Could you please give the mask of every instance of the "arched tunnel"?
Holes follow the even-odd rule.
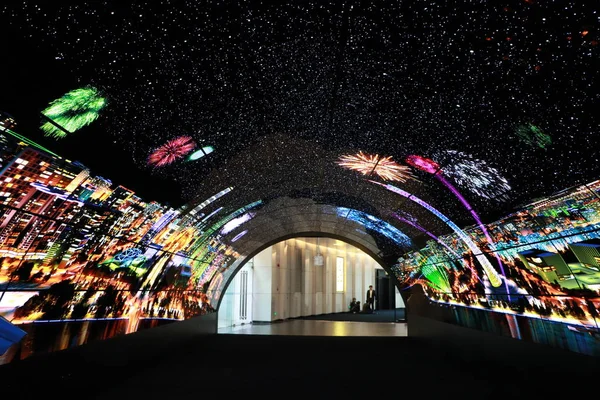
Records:
[[[167,1],[142,3],[107,0],[100,2],[15,3],[0,7],[0,37],[4,38],[3,86],[0,90],[0,392],[35,398],[53,391],[62,396],[164,397],[278,392],[288,395],[300,385],[310,395],[355,397],[358,387],[383,395],[429,394],[435,398],[459,391],[461,396],[557,395],[556,383],[528,385],[532,382],[585,382],[576,391],[591,389],[600,348],[600,196],[597,103],[600,29],[595,5],[575,1],[441,2],[347,1]],[[337,303],[219,329],[228,292],[239,302],[238,278],[262,253],[275,260],[280,242],[305,239],[337,239],[373,261],[350,278],[358,262],[335,271],[333,256],[325,261],[321,277],[349,279],[352,284],[335,291]],[[383,309],[348,311],[381,270],[402,301]],[[299,247],[293,266],[301,276],[316,265],[314,254]],[[320,284],[291,294],[323,299],[332,294]],[[276,303],[270,287],[264,294],[264,304]]]
[[[283,135],[262,138],[260,146],[247,149],[238,165],[235,159],[230,165],[237,173],[229,173],[227,182],[219,176],[207,178],[207,187],[232,189],[213,205],[202,206],[206,200],[202,197],[187,206],[187,213],[200,213],[208,215],[225,205],[231,214],[224,210],[213,216],[217,220],[222,217],[222,225],[231,224],[229,229],[214,230],[220,243],[228,244],[234,257],[227,264],[227,269],[219,272],[219,284],[210,286],[211,298],[218,300],[219,295],[238,269],[250,257],[269,245],[290,237],[321,235],[340,238],[369,253],[391,273],[391,267],[401,255],[416,247],[409,235],[415,236],[415,232],[403,233],[405,228],[390,218],[391,212],[403,203],[402,198],[365,181],[332,163],[330,156],[322,148],[304,140],[290,138]],[[291,147],[302,156],[298,159],[286,156],[283,150]],[[211,178],[221,186],[212,185]],[[239,226],[235,226],[235,221],[240,221]],[[182,220],[187,215],[184,210]]]
[[[252,256],[269,245],[283,239],[305,235],[335,236],[364,250],[371,255],[390,273],[402,256],[425,245],[429,235],[440,236],[467,220],[470,215],[460,209],[460,202],[451,197],[452,193],[443,193],[444,187],[426,174],[402,184],[405,189],[400,195],[392,186],[382,186],[383,179],[376,182],[369,178],[377,178],[373,171],[367,171],[366,176],[345,169],[336,164],[335,152],[329,151],[314,143],[287,135],[276,134],[261,138],[260,143],[245,150],[244,153],[204,178],[203,186],[214,190],[198,196],[183,208],[179,217],[184,226],[198,220],[204,220],[203,225],[215,224],[199,238],[197,247],[214,241],[214,247],[221,245],[228,255],[222,266],[211,271],[211,283],[207,286],[211,304],[218,304],[221,295],[239,268]],[[438,203],[445,208],[443,213],[434,207],[430,202]],[[290,157],[285,150],[293,148],[298,157]],[[475,252],[486,253],[491,249],[475,247]],[[437,190],[436,199],[432,201],[430,193]],[[191,250],[192,258],[199,259]],[[446,215],[452,215],[456,224]],[[427,197],[430,203],[420,198]]]

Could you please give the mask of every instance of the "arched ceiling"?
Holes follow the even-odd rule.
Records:
[[[78,86],[96,85],[109,100],[98,122],[55,145],[85,163],[95,155],[81,156],[78,152],[91,141],[114,143],[144,174],[178,183],[187,202],[210,196],[215,185],[233,184],[249,194],[282,195],[298,188],[319,193],[325,185],[344,186],[347,180],[336,181],[335,160],[341,155],[363,152],[391,156],[400,163],[408,154],[420,154],[450,165],[471,156],[496,169],[513,187],[502,202],[471,195],[469,199],[481,213],[501,212],[525,200],[598,177],[597,122],[594,100],[598,92],[598,19],[594,10],[583,2],[512,1],[502,5],[491,2],[447,4],[443,2],[331,1],[248,2],[226,1],[164,1],[141,3],[107,0],[99,2],[56,1],[48,4],[20,3],[4,5],[0,12],[6,22],[0,29],[20,53],[33,55],[35,72],[4,87],[12,102],[23,101],[37,114],[49,101]],[[200,146],[214,146],[214,153],[193,162],[179,161],[160,168],[147,165],[148,155],[167,141],[188,134]],[[452,201],[441,207],[448,195],[435,184],[429,190],[440,208],[455,209]],[[295,150],[299,138],[309,142],[315,151]],[[151,189],[139,184],[133,188],[138,194]],[[100,158],[96,165],[106,169],[106,158]],[[180,202],[179,193],[173,193],[172,204]]]
[[[246,220],[240,225],[234,224],[229,230],[226,225],[213,236],[214,242],[228,247],[227,251],[231,256],[225,268],[220,268],[217,274],[217,278],[213,279],[208,289],[212,304],[217,304],[228,283],[247,260],[266,247],[287,238],[305,236],[325,236],[341,239],[361,249],[377,260],[387,270],[405,252],[414,247],[412,240],[402,232],[371,215],[355,210],[316,202],[309,198],[278,197],[270,202],[253,207],[241,215],[251,215],[250,219]]]
[[[203,208],[203,214],[207,215],[219,207],[227,206],[222,212],[232,211],[258,200],[268,203],[282,197],[304,199],[310,199],[315,203],[350,208],[363,211],[384,220],[389,220],[391,212],[401,210],[409,213],[417,218],[428,219],[430,228],[439,232],[444,230],[444,224],[433,218],[427,218],[430,214],[422,208],[401,197],[367,181],[363,175],[340,167],[336,163],[337,153],[305,139],[294,138],[281,134],[275,134],[261,138],[261,143],[250,147],[241,154],[233,157],[221,166],[203,177],[203,187],[207,188],[184,208],[184,214],[197,207],[214,194],[230,186],[232,191],[213,203]],[[411,180],[401,186],[418,196],[431,197],[427,185],[417,180]],[[409,226],[408,229],[412,236],[418,233]],[[461,216],[460,212],[453,214]]]
[[[231,243],[243,228],[206,234],[229,244],[240,260],[267,242],[294,233],[323,232],[348,238],[388,257],[402,253],[403,245],[385,246],[381,235],[371,229],[359,234],[349,211],[339,216],[335,207],[355,210],[386,222],[416,240],[424,232],[393,217],[396,212],[436,235],[449,232],[444,217],[462,226],[475,224],[472,215],[451,190],[431,174],[412,168],[415,179],[392,183],[410,194],[403,197],[369,181],[382,179],[342,168],[336,163],[341,156],[362,152],[391,157],[402,165],[410,154],[432,157],[476,211],[489,219],[526,200],[598,177],[597,114],[599,34],[597,14],[582,2],[513,1],[502,5],[491,2],[455,4],[425,2],[345,1],[236,2],[222,1],[163,1],[144,4],[108,1],[84,3],[68,1],[39,4],[6,5],[0,12],[9,22],[2,27],[5,37],[24,37],[19,44],[38,56],[40,66],[62,75],[64,84],[53,83],[52,91],[36,95],[37,112],[49,101],[78,86],[95,85],[109,101],[97,123],[65,138],[65,151],[76,155],[91,139],[115,143],[143,174],[176,182],[182,189],[182,216],[195,210],[204,217],[243,216],[235,212],[258,201],[256,215],[244,224],[249,233]],[[215,151],[193,162],[182,157],[163,167],[148,165],[148,156],[171,139],[189,135],[198,146],[213,146]],[[411,194],[444,213],[443,219],[409,198]],[[233,190],[198,211],[198,206],[228,187]],[[42,68],[30,80],[48,86]],[[511,189],[497,196],[502,185]],[[105,156],[96,164],[105,168]]]

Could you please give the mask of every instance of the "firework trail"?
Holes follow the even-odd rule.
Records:
[[[393,216],[399,220],[408,224],[412,226],[418,230],[426,234],[432,238],[441,245],[458,260],[462,260],[462,257],[440,239],[436,236],[415,222],[400,215],[396,213],[392,213]],[[472,267],[463,262],[474,274],[474,276],[481,281],[476,272]]]
[[[441,245],[449,252],[458,259],[461,257],[452,249],[442,241],[439,238],[416,223],[411,221],[408,219],[403,217],[396,213],[391,213],[395,218],[409,225],[426,234],[432,238]]]
[[[407,156],[406,162],[416,168],[429,173],[439,180],[442,184],[448,188],[470,213],[483,233],[488,243],[490,248],[494,254],[502,275],[506,278],[506,277],[502,262],[498,254],[494,252],[495,250],[494,242],[489,234],[489,233],[478,215],[461,193],[443,176],[444,169],[441,168],[435,161],[416,155]],[[505,278],[505,286],[508,294],[510,292]]]
[[[473,253],[480,263],[493,287],[501,287],[502,281],[497,272],[492,266],[479,248],[468,235],[447,217],[438,210],[426,202],[414,195],[408,192],[389,184],[385,184],[372,180],[368,180],[371,182],[384,187],[388,190],[398,194],[420,205],[435,215],[454,231],[457,235],[467,246]]]

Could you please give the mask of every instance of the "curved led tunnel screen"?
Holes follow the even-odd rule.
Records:
[[[1,171],[0,236],[0,314],[3,318],[2,332],[9,324],[26,332],[25,345],[21,346],[20,357],[26,357],[33,352],[55,350],[94,339],[101,339],[215,311],[208,300],[207,291],[217,271],[236,257],[236,253],[219,241],[217,234],[225,229],[231,230],[245,223],[243,217],[250,218],[249,211],[261,203],[256,202],[212,220],[198,217],[198,207],[174,209],[154,202],[145,202],[124,186],[108,189],[103,178],[90,176],[86,168],[23,142],[18,136],[6,131],[2,136],[2,141],[15,146],[4,146],[2,158],[8,162]],[[232,189],[228,187],[200,204],[205,206]],[[0,363],[8,361],[11,357],[9,350],[0,359]],[[55,324],[71,327],[56,332]],[[50,340],[36,341],[36,337],[44,337]]]
[[[399,246],[407,249],[411,247],[412,243],[411,239],[402,232],[399,229],[388,223],[367,213],[352,209],[341,207],[336,208],[337,215],[357,223],[364,226],[366,229],[375,231],[396,243]]]
[[[140,5],[108,0],[101,2],[42,2],[34,7],[4,4],[0,13],[13,23],[0,25],[7,55],[18,49],[22,63],[4,63],[7,76],[21,77],[20,65],[31,67],[30,80],[3,80],[0,131],[0,345],[0,364],[35,353],[60,349],[214,312],[233,276],[250,255],[283,237],[328,235],[356,243],[396,273],[399,287],[428,295],[429,306],[449,311],[446,320],[600,356],[600,225],[598,133],[597,92],[600,33],[596,12],[584,2],[518,1],[507,7],[490,2],[377,2],[303,1],[282,7],[266,2],[237,2],[231,11],[222,1],[150,2]],[[163,46],[167,29],[174,42]],[[80,90],[67,82],[80,82]]]
[[[407,254],[392,268],[404,290],[419,283],[432,301],[460,307],[452,317],[456,322],[481,329],[494,318],[481,310],[493,311],[506,316],[496,329],[509,331],[512,337],[523,338],[554,345],[562,341],[562,347],[591,355],[600,355],[599,309],[600,303],[600,181],[595,181],[537,201],[514,213],[486,226],[494,241],[495,252],[487,251],[482,254],[491,262],[498,256],[506,273],[502,278],[505,284],[495,287],[490,283],[486,273],[473,253],[457,233],[438,237],[428,242],[425,248]],[[475,228],[464,232],[482,248],[488,247],[487,239],[480,229]]]
[[[213,312],[224,287],[243,258],[234,247],[251,231],[251,225],[266,205],[260,199],[234,209],[212,204],[232,191],[233,187],[217,188],[206,200],[176,209],[153,202],[146,203],[123,185],[108,190],[103,179],[92,177],[82,166],[25,143],[5,132],[3,139],[15,142],[14,151],[2,155],[9,161],[0,173],[0,192],[4,199],[0,206],[0,315],[27,335],[28,345],[21,346],[20,357],[26,357],[33,352],[59,349]],[[401,211],[392,214],[392,218],[432,237],[425,248],[415,251],[413,241],[396,226],[365,212],[347,207],[327,206],[320,213],[355,224],[351,229],[359,235],[379,234],[407,253],[392,268],[403,289],[420,283],[432,301],[462,307],[452,317],[467,325],[500,313],[507,319],[498,329],[509,330],[514,337],[533,337],[540,342],[548,323],[557,324],[553,329],[571,339],[573,350],[598,355],[598,311],[600,301],[600,180],[537,201],[522,210],[486,226],[486,235],[480,227],[461,229],[444,214],[422,199],[393,185],[372,181],[373,186],[405,198],[447,225],[453,233],[437,236],[425,229],[427,223]],[[494,311],[476,319],[469,314],[479,310]],[[56,330],[56,324],[70,328]]]

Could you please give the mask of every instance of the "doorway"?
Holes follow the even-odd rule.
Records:
[[[394,307],[394,303],[391,297],[394,292],[390,290],[391,281],[385,270],[381,269],[376,269],[376,288],[375,288],[377,295],[376,310],[389,310]]]

